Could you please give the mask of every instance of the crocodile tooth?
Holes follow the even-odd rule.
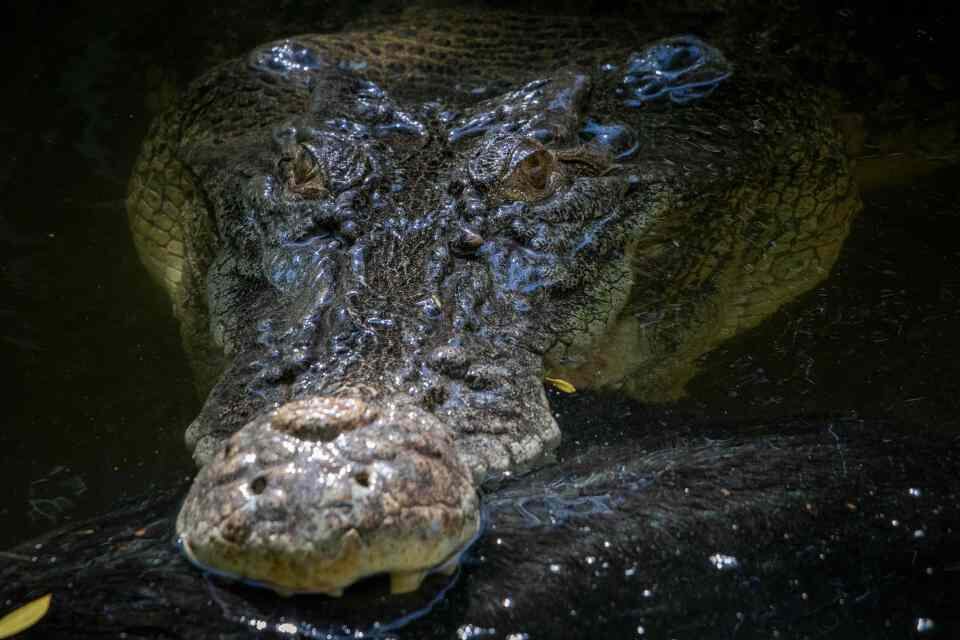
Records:
[[[411,571],[409,572],[393,572],[390,574],[391,594],[399,594],[412,592],[418,589],[426,575],[426,571]]]

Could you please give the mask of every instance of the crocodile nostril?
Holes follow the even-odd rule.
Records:
[[[462,347],[446,345],[436,348],[431,351],[427,358],[427,363],[430,368],[438,372],[457,378],[462,378],[470,364],[465,351]]]
[[[357,483],[359,485],[365,488],[369,488],[370,481],[369,474],[365,471],[361,471],[354,475],[354,479]]]
[[[265,489],[267,485],[267,480],[265,476],[258,476],[251,481],[250,486],[251,491],[256,495],[262,494]]]

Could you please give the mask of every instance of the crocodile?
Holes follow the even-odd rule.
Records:
[[[481,528],[479,485],[491,476],[521,472],[549,458],[561,439],[544,385],[616,391],[650,403],[680,398],[706,352],[756,324],[827,276],[861,203],[828,95],[801,83],[773,61],[761,67],[731,41],[718,49],[690,34],[657,39],[640,25],[514,14],[413,11],[400,20],[341,33],[302,35],[268,43],[201,76],[152,126],[129,181],[128,211],[133,238],[147,271],[169,292],[184,344],[207,400],[185,434],[199,471],[176,522],[182,550],[200,567],[285,593],[338,594],[365,575],[388,573],[394,593],[413,591],[430,571],[450,572]]]

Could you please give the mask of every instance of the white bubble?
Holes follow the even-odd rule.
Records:
[[[710,556],[709,559],[710,563],[718,570],[728,570],[737,568],[739,565],[739,561],[733,556],[717,553]]]

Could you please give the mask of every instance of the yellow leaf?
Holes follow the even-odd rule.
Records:
[[[545,380],[555,387],[557,389],[562,392],[567,393],[575,393],[576,389],[573,384],[565,380],[557,378],[545,377]]]
[[[52,594],[46,594],[11,612],[5,616],[0,621],[0,639],[7,638],[24,630],[34,625],[46,615],[51,601]]]

